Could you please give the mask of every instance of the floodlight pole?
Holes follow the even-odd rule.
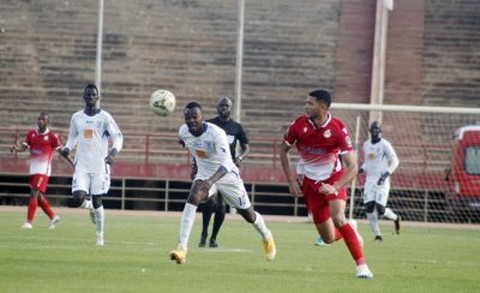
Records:
[[[102,54],[103,32],[103,26],[104,4],[104,0],[99,0],[99,8],[97,38],[96,59],[95,82],[99,92],[99,96],[101,97],[101,86],[102,58]],[[99,107],[100,105],[100,98],[99,100]]]
[[[234,106],[235,106],[234,116],[236,121],[240,123],[241,121],[241,115],[242,83],[243,59],[243,46],[244,24],[245,12],[244,14],[245,6],[245,0],[238,0],[238,27],[237,38],[236,61],[236,68],[235,91],[235,102]]]

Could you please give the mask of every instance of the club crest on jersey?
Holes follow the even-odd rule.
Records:
[[[330,138],[332,135],[331,130],[329,129],[327,130],[323,133],[324,138],[325,137],[326,138]]]

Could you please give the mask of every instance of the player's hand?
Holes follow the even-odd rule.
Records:
[[[201,180],[199,179],[194,181],[194,186],[192,190],[195,194],[199,195],[199,198],[202,200],[206,199],[208,197],[209,191],[212,186],[212,183],[208,180]]]
[[[118,152],[115,148],[112,148],[109,153],[105,159],[105,163],[109,164],[110,166],[113,162],[115,157]]]
[[[322,183],[319,188],[319,192],[320,192],[327,195],[328,194],[333,194],[337,196],[338,194],[338,192],[337,188],[333,185],[326,183]]]
[[[383,184],[390,174],[388,171],[386,172],[380,176],[379,181],[378,179],[377,185],[383,185]]]
[[[69,157],[70,150],[66,147],[64,147],[64,148],[60,150],[60,154],[65,158]]]
[[[302,197],[303,195],[300,185],[295,181],[296,182],[291,182],[289,185],[289,190],[290,194],[291,194],[295,197]]]
[[[237,167],[239,167],[242,161],[243,161],[243,157],[242,156],[238,156],[235,160],[234,162]]]

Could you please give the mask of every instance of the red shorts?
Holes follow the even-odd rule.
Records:
[[[45,193],[48,184],[49,178],[49,176],[41,174],[34,174],[30,176],[29,180],[29,184],[31,188],[35,190],[39,190],[41,193]]]
[[[304,201],[306,205],[308,211],[311,215],[315,224],[323,223],[330,218],[330,215],[328,202],[332,200],[338,200],[338,199],[346,201],[347,195],[345,187],[341,187],[338,191],[338,195],[332,194],[323,194],[318,191],[322,183],[332,184],[340,179],[343,174],[343,171],[336,173],[326,180],[317,182],[311,179],[304,177],[302,184],[302,190],[304,197]]]

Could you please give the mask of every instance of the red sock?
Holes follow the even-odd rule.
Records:
[[[342,235],[347,246],[351,254],[357,265],[363,264],[364,263],[364,259],[362,249],[358,240],[355,232],[351,225],[347,223],[338,229],[341,234]]]
[[[31,197],[29,201],[29,203],[27,213],[27,221],[28,223],[32,223],[34,218],[37,207],[38,206],[38,202],[36,197]]]
[[[56,215],[55,214],[52,210],[46,198],[42,197],[39,203],[39,204],[42,209],[47,215],[50,219],[54,219],[52,218]]]

